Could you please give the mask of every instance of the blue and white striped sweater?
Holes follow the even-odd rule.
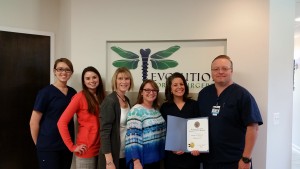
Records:
[[[141,161],[142,165],[151,163],[159,161],[164,157],[165,137],[166,133],[166,124],[159,111],[154,109],[147,109],[141,105],[137,104],[132,108],[128,114],[127,121],[127,127],[126,140],[125,153],[127,165],[128,164],[132,163],[131,159],[138,159]],[[132,168],[132,164],[130,168]]]

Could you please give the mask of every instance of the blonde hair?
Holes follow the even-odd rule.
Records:
[[[130,79],[130,85],[129,90],[133,89],[134,84],[132,75],[131,74],[131,73],[128,68],[124,67],[121,67],[117,69],[114,74],[111,81],[111,85],[112,91],[115,91],[117,88],[117,76],[121,73],[122,73],[129,77]]]

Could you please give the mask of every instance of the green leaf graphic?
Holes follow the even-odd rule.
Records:
[[[160,60],[150,59],[153,68],[156,69],[162,70],[174,67],[176,67],[178,64],[179,63],[173,60]]]
[[[114,46],[110,48],[122,57],[128,59],[136,59],[140,57],[136,54],[130,51],[123,50],[123,49],[119,47]]]
[[[178,50],[180,47],[181,46],[176,46],[178,45],[174,46],[173,46],[165,50],[160,51],[155,53],[150,56],[150,58],[157,59],[163,59],[168,57]]]
[[[135,59],[133,60],[117,60],[112,63],[115,67],[127,67],[129,69],[136,69],[139,61],[139,59]]]

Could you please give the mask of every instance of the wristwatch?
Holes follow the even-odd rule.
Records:
[[[241,160],[245,163],[249,163],[253,160],[250,158],[246,157],[242,157]]]

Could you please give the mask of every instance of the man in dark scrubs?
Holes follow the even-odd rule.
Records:
[[[220,55],[213,60],[211,66],[211,72],[214,84],[207,86],[199,92],[198,98],[198,102],[201,116],[209,117],[209,140],[210,152],[207,154],[201,154],[205,156],[204,169],[250,169],[252,166],[252,153],[257,137],[259,125],[263,124],[260,112],[254,97],[244,88],[233,82],[232,78],[233,70],[233,65],[231,59],[226,55]]]

